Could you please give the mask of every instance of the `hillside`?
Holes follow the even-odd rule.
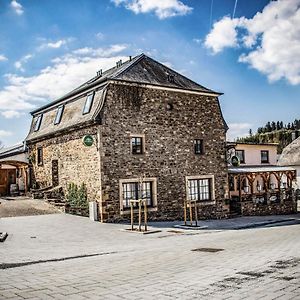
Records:
[[[245,137],[237,138],[236,142],[241,142],[248,143],[246,142],[257,143],[278,143],[278,153],[281,153],[284,147],[285,147],[292,142],[292,140],[300,136],[300,120],[296,120],[293,122],[283,126],[283,122],[277,121],[279,122],[269,122],[263,127],[259,127],[256,133],[252,135],[252,129],[249,130],[249,135]]]

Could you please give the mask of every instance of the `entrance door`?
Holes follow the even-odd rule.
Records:
[[[58,160],[52,160],[52,186],[54,187],[59,185],[58,167]]]
[[[7,195],[7,188],[8,184],[7,179],[7,170],[1,170],[0,168],[0,196],[4,196]]]

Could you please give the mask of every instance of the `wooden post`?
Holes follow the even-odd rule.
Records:
[[[184,224],[186,227],[187,223],[187,202],[188,201],[184,200]]]
[[[138,205],[139,203],[139,217],[138,215],[139,221],[139,231],[141,231],[141,216],[142,218],[141,213],[141,208],[142,200],[139,200]]]
[[[190,219],[190,224],[192,227],[193,223],[192,210],[191,200],[189,201],[189,205]]]
[[[144,221],[145,233],[147,230],[147,200],[144,200]]]
[[[134,219],[133,210],[133,202],[130,202],[131,212],[131,228],[132,232],[134,229],[134,222],[133,217]]]
[[[195,214],[195,222],[196,228],[198,226],[198,222],[197,207],[197,203],[195,200],[194,204]]]

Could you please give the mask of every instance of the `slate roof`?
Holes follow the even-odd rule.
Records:
[[[96,76],[76,88],[62,97],[48,104],[33,111],[32,115],[38,112],[80,92],[109,80],[116,80],[147,84],[151,84],[168,87],[191,90],[202,92],[213,93],[220,96],[223,93],[219,93],[205,87],[191,80],[166,66],[143,54],[141,54],[125,62],[119,67],[116,66],[102,73],[102,76]],[[170,82],[168,79],[168,75],[174,75],[174,82]]]
[[[300,137],[294,140],[294,141],[284,148],[282,153],[279,159],[278,164],[278,165],[283,166],[300,166]]]
[[[213,91],[191,80],[162,64],[143,54],[141,54],[131,59],[102,73],[101,76],[96,76],[86,82],[60,98],[31,112],[33,119],[29,133],[25,141],[30,141],[74,127],[75,125],[79,127],[84,124],[96,122],[96,118],[100,111],[105,97],[107,84],[110,80],[133,83],[157,85],[158,86],[179,89],[191,90],[204,93],[213,94],[217,96],[222,94]],[[83,115],[82,110],[84,106],[87,94],[91,91],[95,92],[92,108],[90,113]],[[54,121],[58,105],[64,104],[64,110],[62,120],[59,124],[54,125]],[[38,117],[42,113],[43,117],[39,131],[34,131],[34,126]],[[224,125],[227,126],[225,120]]]
[[[26,152],[26,150],[23,144],[17,144],[17,145],[0,149],[0,159],[6,157],[17,154]]]
[[[54,120],[56,115],[58,104],[57,104],[55,109],[51,109],[44,113],[43,114],[42,120],[39,131],[34,131],[34,127],[36,122],[39,115],[34,115],[29,134],[26,139],[27,142],[36,139],[46,136],[52,133],[58,132],[72,128],[75,126],[79,127],[85,124],[90,123],[96,122],[96,118],[102,107],[106,91],[106,85],[101,85],[95,92],[93,101],[90,112],[86,114],[83,114],[83,110],[87,96],[86,93],[71,101],[64,102],[64,109],[61,121],[59,124],[54,125]]]

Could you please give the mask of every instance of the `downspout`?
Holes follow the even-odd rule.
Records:
[[[100,140],[101,136],[100,125],[101,127],[100,123],[97,127],[97,148],[98,154],[99,170],[100,192],[99,190],[100,197],[99,197],[100,202],[99,207],[100,218],[100,222],[103,223],[103,218],[102,195],[102,184],[101,169],[102,171],[101,164],[101,150],[100,152],[101,147],[101,143]]]

